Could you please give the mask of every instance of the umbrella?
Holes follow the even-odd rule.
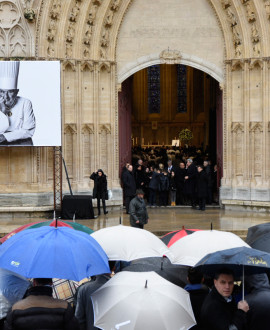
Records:
[[[100,246],[91,236],[79,231],[64,227],[57,227],[45,226],[40,228],[23,231],[13,236],[0,246],[0,267],[11,270],[28,278],[55,278],[68,279],[78,281],[86,277],[106,273],[110,273],[107,256]]]
[[[257,225],[248,228],[248,231],[246,240],[247,244],[251,245],[252,247],[253,242],[257,241],[258,239],[266,234],[270,233],[270,223],[265,223]]]
[[[266,272],[270,267],[270,254],[251,248],[244,247],[228,249],[209,254],[199,261],[195,266],[199,271],[210,276],[214,275],[216,271],[224,267],[229,268],[234,272],[235,276],[239,277],[242,275],[243,279],[242,283],[243,293],[243,300],[244,298],[244,275],[247,274],[249,275],[254,274]]]
[[[132,261],[130,265],[124,268],[123,267],[123,271],[138,272],[145,272],[154,271],[162,277],[172,283],[178,286],[183,287],[187,284],[187,278],[189,266],[172,265],[168,258],[155,257],[153,258],[145,258]]]
[[[169,247],[179,240],[180,239],[188,235],[192,234],[197,231],[201,231],[198,229],[187,229],[183,226],[181,230],[173,231],[166,234],[160,239]]]
[[[0,307],[1,305],[0,312],[0,320],[6,317],[7,313],[11,308],[14,303],[22,299],[26,291],[30,284],[30,282],[25,278],[8,270],[0,268]]]
[[[114,260],[131,261],[137,259],[151,257],[163,257],[165,254],[172,262],[173,258],[173,254],[167,247],[158,237],[146,230],[141,229],[122,225],[119,225],[102,229],[101,229],[90,235],[96,239],[103,248],[107,254],[109,260]]]
[[[134,329],[139,330],[143,329],[168,330],[190,329],[196,323],[191,305],[189,294],[183,289],[167,281],[154,272],[141,273],[125,272],[118,273],[110,280],[95,292],[92,297],[95,320],[94,325],[99,328],[106,330],[117,329],[124,329],[129,330]]]
[[[198,262],[205,256],[210,253],[225,249],[244,246],[249,247],[241,238],[234,234],[229,232],[225,232],[213,230],[206,230],[202,231],[198,231],[191,235],[185,237],[173,244],[170,248],[175,257],[174,264],[180,264],[190,266],[194,266]]]
[[[17,228],[2,238],[0,240],[1,243],[3,243],[12,236],[19,232],[23,230],[28,229],[38,228],[44,226],[51,226],[55,227],[56,223],[56,219],[52,220],[46,221],[40,221],[27,224],[24,225],[18,228]],[[61,220],[57,220],[57,227],[67,227],[84,232],[90,235],[93,231],[93,230],[85,226],[75,222]]]
[[[255,249],[269,253],[270,253],[270,232],[266,232],[265,234],[262,234],[256,238],[254,238],[251,240],[250,241],[250,246]]]

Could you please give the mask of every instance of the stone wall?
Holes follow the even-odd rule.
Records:
[[[223,91],[223,174],[221,196],[224,204],[236,201],[251,203],[255,200],[270,202],[269,161],[269,114],[270,4],[270,0],[166,0],[152,0],[6,0],[0,2],[0,51],[2,57],[30,57],[34,59],[59,59],[62,64],[62,84],[63,150],[74,191],[87,192],[91,189],[88,175],[98,167],[103,167],[109,178],[109,186],[115,193],[115,198],[120,200],[119,162],[118,92],[123,81],[133,73],[152,64],[163,63],[182,63],[202,70],[218,80]],[[1,149],[0,166],[1,170],[0,179],[1,199],[3,206],[8,198],[14,196],[16,202],[17,194],[24,193],[22,205],[47,205],[52,191],[52,148]],[[65,182],[63,190],[68,190]]]

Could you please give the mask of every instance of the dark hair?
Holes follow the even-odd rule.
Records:
[[[39,285],[41,286],[50,285],[52,284],[52,278],[34,278],[35,282]]]
[[[220,275],[225,274],[225,275],[229,275],[233,276],[234,279],[235,275],[234,277],[234,273],[231,269],[227,268],[223,268],[219,269],[219,270],[215,272],[214,279],[217,280],[219,279]]]
[[[197,165],[197,169],[198,168],[204,169],[203,165]]]
[[[141,195],[139,194],[144,195],[145,194],[143,190],[141,189],[137,189],[136,191],[136,195]]]
[[[189,267],[188,274],[188,279],[191,284],[198,284],[202,283],[203,278],[203,274],[196,269],[192,267],[190,269]]]

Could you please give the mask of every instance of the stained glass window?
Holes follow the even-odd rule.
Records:
[[[177,64],[177,96],[178,100],[177,105],[177,112],[180,113],[186,113],[187,111],[187,68],[185,65]]]
[[[147,69],[148,71],[148,113],[152,114],[153,113],[160,113],[160,65],[153,65]]]

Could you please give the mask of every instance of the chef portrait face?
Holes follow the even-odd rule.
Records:
[[[18,94],[19,90],[20,89],[1,89],[0,87],[0,103],[2,103],[7,107],[9,108],[13,106],[16,101],[16,98]]]

